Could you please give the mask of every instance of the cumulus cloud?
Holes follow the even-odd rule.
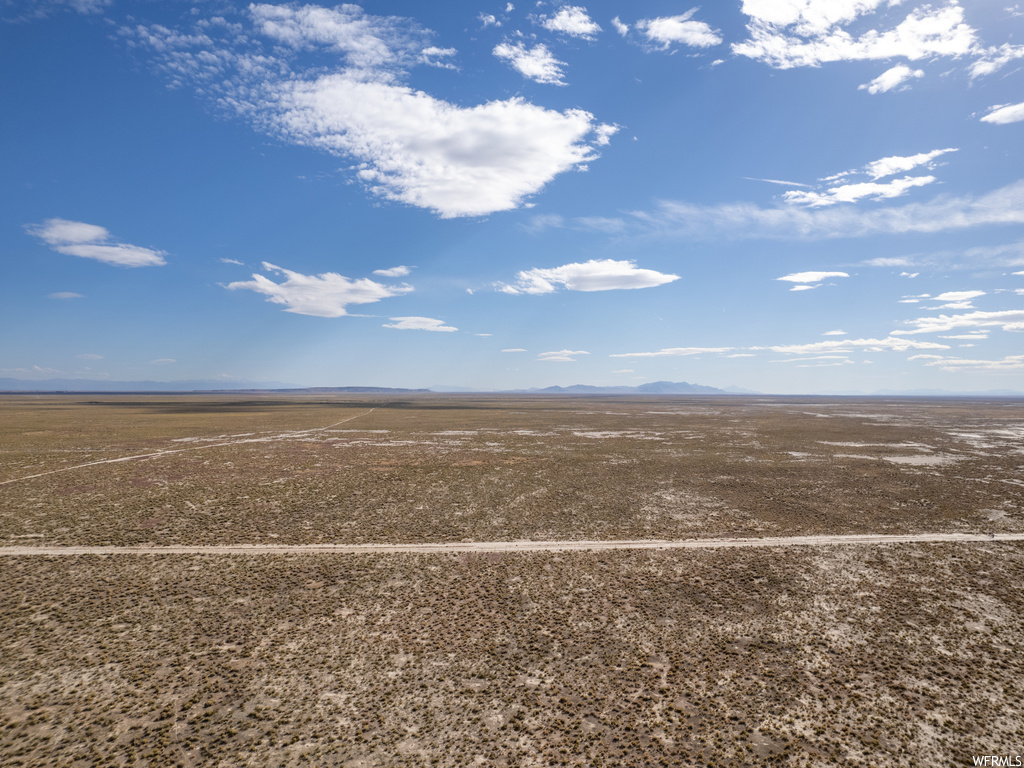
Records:
[[[498,58],[506,61],[523,76],[536,82],[544,84],[565,85],[563,68],[566,63],[557,59],[544,44],[539,44],[529,49],[520,41],[513,43],[505,42],[498,45],[493,49],[493,54]]]
[[[612,354],[608,356],[615,358],[630,357],[636,358],[690,356],[708,353],[720,353],[733,350],[733,347],[720,347],[716,348],[702,347],[681,347],[677,348],[664,348],[660,350],[652,352],[640,352]]]
[[[585,39],[594,39],[595,35],[601,31],[601,27],[591,19],[585,7],[579,6],[566,6],[559,9],[557,13],[550,17],[540,16],[540,24],[546,29]]]
[[[393,322],[384,324],[383,327],[404,330],[417,330],[441,332],[454,332],[459,329],[451,326],[445,325],[443,320],[424,317],[408,316],[406,317],[394,317],[389,319]]]
[[[990,108],[989,113],[981,118],[980,121],[1001,125],[1024,121],[1024,102],[1015,104],[999,105]]]
[[[537,268],[518,272],[515,284],[498,284],[498,289],[509,294],[542,294],[555,292],[559,286],[576,291],[594,291],[647,288],[662,285],[679,279],[678,275],[665,274],[652,270],[638,268],[633,261],[605,259],[588,261],[584,263],[573,263],[549,269]]]
[[[870,82],[859,86],[859,90],[866,90],[873,95],[890,91],[901,86],[900,90],[906,90],[908,80],[924,77],[924,71],[919,69],[915,70],[901,64],[887,70]]]
[[[369,15],[353,4],[334,8],[252,5],[247,18],[236,24],[216,17],[201,20],[189,33],[154,25],[120,30],[130,45],[151,51],[156,67],[177,87],[191,83],[200,94],[253,124],[256,129],[290,143],[312,147],[355,161],[350,171],[376,196],[433,211],[442,217],[476,216],[517,208],[562,172],[585,169],[617,129],[597,122],[592,114],[579,109],[549,110],[516,98],[465,106],[440,99],[404,84],[407,70],[451,51],[428,44],[432,34],[407,19]],[[308,50],[327,50],[338,62],[330,67],[308,67]]]
[[[119,243],[113,240],[108,230],[100,226],[57,218],[52,218],[38,225],[31,225],[25,228],[30,234],[44,241],[54,250],[63,254],[92,259],[116,266],[131,267],[158,266],[166,264],[164,257],[166,252],[128,244]]]
[[[691,18],[699,9],[695,8],[682,15],[637,20],[635,28],[644,36],[649,44],[664,51],[674,44],[681,44],[698,48],[706,48],[718,45],[723,41],[719,31],[700,21],[695,21]]]
[[[998,327],[1005,331],[1024,331],[1024,310],[1003,310],[1001,311],[977,311],[965,314],[924,317],[908,321],[908,325],[913,326],[912,330],[895,330],[892,334],[901,336],[930,333],[943,333],[962,328],[979,328]]]
[[[851,2],[836,2],[832,0],[807,0],[803,2],[778,2],[774,0],[744,0],[741,10],[749,16],[747,27],[750,39],[731,45],[735,54],[751,58],[775,68],[814,67],[831,62],[904,58],[912,61],[939,56],[956,57],[971,53],[977,43],[975,31],[965,22],[963,9],[954,2],[940,8],[922,6],[912,11],[895,26],[867,30],[857,37],[844,27],[862,16],[874,13],[885,0],[855,0]],[[878,19],[880,28],[886,20]]]
[[[652,212],[633,212],[635,222],[672,237],[709,238],[821,239],[859,237],[877,234],[932,233],[992,225],[1024,223],[1024,181],[1019,181],[980,196],[938,197],[929,202],[866,210],[843,207],[805,208],[792,206],[762,207],[748,203],[702,205],[685,202],[664,201]]]
[[[541,361],[558,362],[575,362],[577,357],[581,355],[589,355],[589,351],[581,351],[562,350],[558,351],[552,351],[540,353],[537,359]]]
[[[621,21],[619,17],[615,16],[611,22],[613,27],[620,35],[625,36],[627,35],[630,29],[629,25]]]
[[[390,277],[390,278],[406,276],[410,274],[411,270],[408,266],[400,265],[395,267],[384,269],[374,270],[373,274],[384,277]]]
[[[277,283],[263,275],[253,274],[251,281],[232,282],[225,287],[230,290],[250,290],[268,296],[267,301],[288,307],[283,311],[310,316],[333,318],[347,315],[346,306],[352,304],[374,303],[382,299],[404,294],[413,290],[412,286],[388,286],[366,278],[355,280],[330,272],[317,275],[306,275],[263,262],[264,271],[284,276],[285,281]]]

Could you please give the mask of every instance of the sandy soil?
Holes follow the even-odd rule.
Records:
[[[0,556],[22,556],[103,555],[126,554],[148,555],[165,554],[246,554],[266,554],[270,555],[323,553],[342,554],[551,552],[574,551],[676,549],[713,549],[747,547],[765,548],[802,546],[1013,541],[1024,541],[1024,533],[1001,533],[981,534],[958,533],[824,535],[754,538],[717,538],[680,540],[538,541],[451,542],[417,544],[382,544],[360,545],[330,544],[306,545],[243,545],[124,547],[111,546],[23,547],[0,547]]]

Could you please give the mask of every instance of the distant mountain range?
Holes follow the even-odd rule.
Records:
[[[273,382],[190,380],[169,382],[149,381],[123,381],[72,379],[29,380],[0,377],[0,392],[138,393],[157,392],[248,394],[362,394],[473,393],[600,395],[684,395],[699,394],[722,395],[758,395],[762,393],[733,386],[721,388],[685,382],[656,381],[635,386],[596,386],[583,384],[514,390],[488,390],[442,385],[416,389],[366,386],[320,387],[299,387],[290,383]],[[916,390],[880,390],[870,393],[851,391],[814,393],[818,396],[877,397],[1024,397],[1024,392],[1011,390],[959,391],[920,389]]]
[[[683,382],[658,381],[635,386],[595,386],[578,384],[565,387],[555,386],[540,389],[514,390],[514,393],[560,394],[714,394],[735,394],[734,387],[729,390],[708,386]]]

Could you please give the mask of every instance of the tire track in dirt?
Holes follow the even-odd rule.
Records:
[[[922,533],[918,534],[860,534],[749,538],[715,538],[678,540],[532,541],[457,542],[392,544],[222,545],[112,546],[14,546],[0,547],[0,556],[156,555],[169,554],[198,555],[360,554],[540,552],[625,550],[712,549],[749,547],[774,548],[801,546],[862,545],[971,542],[982,543],[1024,541],[1024,533]]]
[[[58,473],[66,472],[92,466],[153,458],[184,452],[210,448],[222,447],[249,443],[266,442],[288,439],[297,439],[317,432],[321,432],[366,415],[376,410],[375,406],[365,413],[361,413],[327,426],[304,430],[280,432],[260,437],[230,440],[224,442],[190,446],[184,448],[170,449],[146,454],[129,456],[95,461],[7,480],[0,481],[0,486],[8,484],[32,479]]]

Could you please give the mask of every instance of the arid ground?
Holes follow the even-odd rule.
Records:
[[[0,402],[0,764],[29,766],[434,765],[972,765],[972,756],[1024,754],[1024,542],[997,538],[1024,532],[1024,401],[733,397],[211,396],[7,396]],[[289,550],[290,546],[786,538],[852,534],[985,534],[989,541],[813,544],[735,548],[518,551],[344,552]],[[107,554],[52,555],[79,545],[121,548]],[[195,553],[191,547],[257,547],[243,554]],[[137,548],[174,547],[177,553],[139,554]]]

